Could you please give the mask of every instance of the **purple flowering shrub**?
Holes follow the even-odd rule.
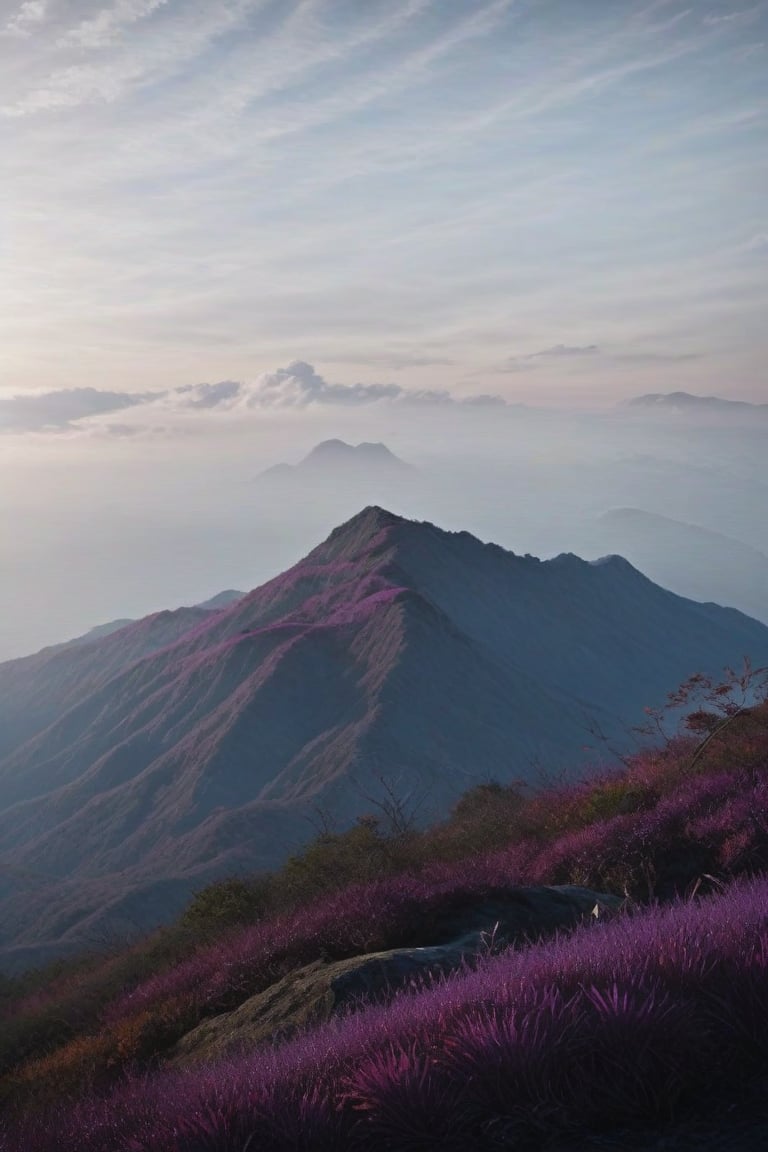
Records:
[[[768,766],[762,771],[723,773],[692,778],[650,810],[615,816],[559,838],[549,845],[528,840],[499,851],[456,864],[436,864],[423,869],[418,876],[404,875],[346,889],[326,897],[321,904],[234,933],[118,998],[109,1007],[105,1017],[110,1023],[168,1000],[190,996],[202,1016],[228,1009],[271,983],[290,969],[323,955],[335,959],[370,951],[429,941],[431,920],[458,899],[481,899],[519,883],[577,883],[635,897],[668,898],[687,889],[702,876],[768,868]]]
[[[768,707],[733,723],[692,767],[699,738],[677,738],[664,748],[636,756],[624,772],[605,773],[580,784],[555,788],[525,799],[517,790],[486,786],[457,806],[458,818],[412,838],[413,867],[368,883],[348,884],[253,924],[221,932],[215,939],[183,935],[133,949],[62,977],[5,1008],[0,1029],[0,1098],[52,1100],[71,1092],[72,1085],[104,1087],[130,1070],[153,1067],[185,1032],[202,1020],[238,1006],[292,970],[319,958],[340,959],[382,949],[438,943],[441,924],[456,906],[486,900],[518,884],[577,883],[645,902],[720,889],[740,876],[756,876],[768,868]],[[678,987],[680,962],[658,988],[652,981],[642,993],[656,1005],[654,1023],[682,1010]],[[508,825],[506,842],[500,825],[485,844],[482,831],[495,807]],[[586,1029],[597,1008],[589,999],[579,1005],[580,1028]],[[374,1115],[360,1099],[357,1123]],[[350,1102],[364,1088],[349,1081]],[[623,1017],[630,1009],[630,1001],[617,1013]],[[432,1078],[430,1091],[443,1091]],[[450,1076],[450,1060],[440,1074]]]
[[[661,1129],[672,1120],[683,1122],[744,1082],[768,1071],[768,879],[738,883],[722,894],[654,907],[526,948],[486,959],[477,969],[332,1022],[287,1043],[202,1069],[129,1078],[106,1097],[92,1096],[6,1128],[0,1149],[42,1152],[220,1152],[352,1149],[386,1150],[534,1147],[587,1130],[607,1133]]]

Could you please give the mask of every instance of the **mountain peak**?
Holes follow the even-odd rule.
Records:
[[[378,532],[382,528],[410,522],[406,518],[375,504],[366,506],[359,512],[333,530],[332,535],[358,525],[364,525]]]
[[[261,479],[304,481],[311,478],[312,483],[327,481],[338,483],[340,479],[352,477],[356,480],[375,480],[404,478],[416,472],[413,467],[395,454],[383,442],[364,442],[354,445],[337,438],[332,438],[319,443],[296,465],[284,463],[277,464],[260,473]]]
[[[346,463],[394,465],[405,468],[405,462],[401,460],[383,442],[361,442],[357,446],[336,438],[323,441],[316,445],[302,461],[301,465]]]
[[[331,438],[317,444],[307,455],[302,462],[305,463],[317,459],[323,459],[347,457],[356,450],[354,446],[338,438]]]
[[[614,558],[593,565],[570,554],[541,562],[369,503],[299,563],[219,613],[193,608],[155,615],[99,642],[0,666],[0,862],[13,861],[13,880],[0,891],[0,924],[14,924],[24,915],[30,927],[16,943],[61,946],[129,900],[146,928],[171,915],[191,886],[236,869],[267,871],[283,860],[318,802],[347,827],[383,794],[384,780],[402,781],[438,818],[473,781],[535,777],[537,763],[558,763],[575,771],[581,763],[586,716],[595,717],[608,738],[620,741],[628,723],[696,669],[713,675],[748,652],[756,664],[768,661],[768,629],[736,612],[680,599]]]
[[[331,555],[340,559],[356,555],[377,544],[382,542],[382,534],[409,521],[377,505],[369,505],[333,530],[324,542],[311,553],[311,558],[327,560]]]

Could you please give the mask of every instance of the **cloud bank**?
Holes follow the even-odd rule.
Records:
[[[52,430],[60,431],[70,429],[81,420],[147,404],[161,397],[162,392],[130,393],[101,390],[91,387],[85,387],[28,395],[19,394],[8,397],[0,397],[0,431],[26,432]]]
[[[138,393],[104,391],[93,388],[78,388],[40,394],[18,395],[0,399],[0,431],[13,432],[71,431],[84,426],[92,426],[94,419],[129,409],[136,409],[138,415],[151,414],[155,420],[170,410],[192,413],[233,412],[241,413],[275,410],[302,410],[317,407],[360,407],[387,402],[401,405],[453,407],[457,408],[508,407],[507,403],[501,396],[486,394],[458,397],[448,390],[409,389],[394,383],[330,383],[309,363],[297,359],[285,367],[261,375],[252,382],[230,380],[182,386],[167,390]],[[132,426],[105,422],[98,425],[103,432],[114,435],[128,435]]]

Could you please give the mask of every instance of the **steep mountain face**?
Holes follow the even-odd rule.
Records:
[[[439,815],[467,786],[490,778],[536,780],[540,768],[576,767],[592,721],[626,744],[625,728],[693,671],[715,672],[749,654],[756,663],[768,662],[768,629],[735,611],[686,601],[658,587],[617,556],[591,564],[567,554],[546,563],[371,507],[343,525],[295,567],[217,613],[192,608],[150,617],[94,643],[0,666],[0,918],[6,947],[67,946],[105,923],[146,926],[170,915],[195,886],[216,874],[275,865],[313,833],[308,819],[318,804],[345,823],[369,811],[391,786],[424,817]]]
[[[0,664],[0,758],[9,750],[42,730],[93,691],[106,684],[122,669],[175,642],[196,625],[208,619],[210,614],[204,609],[187,608],[158,613],[127,625],[91,642],[84,637],[79,642],[46,648],[37,654]]]
[[[199,605],[156,613],[141,620],[121,619],[97,626],[83,635],[61,644],[50,646],[31,656],[0,663],[0,759],[7,749],[37,732],[92,690],[107,682],[118,671],[178,640],[198,624],[210,619],[214,613],[242,598],[243,592],[227,589]],[[73,654],[74,649],[85,649],[80,657]]]

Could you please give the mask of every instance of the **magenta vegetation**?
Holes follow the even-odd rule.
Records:
[[[365,1149],[402,1152],[514,1149],[571,1150],[576,1147],[657,1148],[660,1136],[680,1135],[674,1149],[713,1148],[746,1152],[768,1143],[768,702],[752,709],[688,714],[688,735],[632,758],[624,768],[534,794],[490,784],[467,793],[449,820],[430,829],[383,836],[365,821],[345,834],[322,839],[264,883],[274,899],[240,927],[183,928],[52,978],[37,993],[6,995],[0,1040],[0,1152],[231,1152]],[[444,942],[458,910],[494,905],[518,885],[578,885],[619,898],[558,937],[492,941],[457,972],[415,983],[383,1002],[355,1001],[329,1022],[256,1044],[241,1056],[180,1072],[165,1063],[179,1040],[199,1024],[233,1009],[308,963]],[[361,866],[361,853],[378,852],[391,871],[368,883],[348,883]],[[720,1144],[701,1134],[702,1122],[720,1129]],[[733,1144],[731,1127],[753,1126]],[[302,888],[325,873],[326,888]]]
[[[226,1152],[341,1149],[400,1150],[542,1147],[547,1140],[576,1133],[657,1128],[679,1120],[763,1070],[768,1060],[768,880],[743,882],[722,895],[684,901],[584,927],[569,936],[488,959],[474,971],[449,978],[419,993],[399,996],[389,1007],[370,1007],[279,1047],[198,1071],[129,1078],[106,1098],[91,1097],[5,1134],[2,1152],[107,1152]]]
[[[237,932],[196,953],[187,961],[129,991],[109,1006],[106,1019],[111,1023],[173,999],[188,998],[202,1016],[223,1011],[264,988],[291,969],[324,955],[335,959],[411,943],[417,924],[428,934],[430,921],[459,900],[483,899],[508,889],[511,884],[581,884],[614,892],[634,880],[644,898],[671,897],[705,874],[755,872],[768,867],[768,766],[691,778],[650,809],[602,820],[543,845],[531,838],[491,854],[427,867],[418,875],[400,875],[332,894],[321,903]],[[580,792],[576,786],[563,794],[572,805]]]

